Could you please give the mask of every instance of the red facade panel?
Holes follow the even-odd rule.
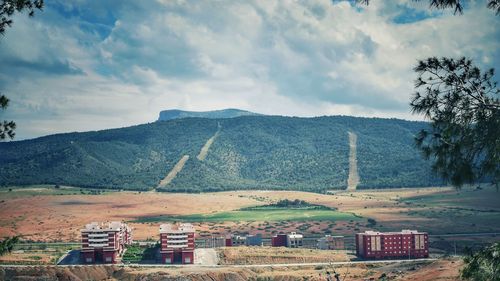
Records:
[[[127,225],[120,222],[112,222],[108,224],[99,224],[94,222],[85,226],[87,227],[81,231],[82,244],[81,258],[84,263],[94,263],[98,262],[107,263],[117,263],[119,256],[123,253],[125,246],[131,243],[131,230]],[[125,237],[127,239],[121,239]]]
[[[182,251],[182,263],[185,264],[193,264],[194,262],[194,252],[190,251]]]
[[[285,234],[280,234],[273,236],[271,240],[272,247],[286,247],[287,245],[287,235]]]
[[[356,251],[357,255],[363,258],[372,259],[397,258],[425,258],[429,256],[428,245],[428,234],[414,231],[404,231],[397,233],[383,233],[370,231],[368,232],[356,234]]]
[[[194,227],[190,224],[180,224],[178,225],[166,224],[160,226],[160,246],[161,262],[165,264],[171,264],[175,263],[182,264],[190,264],[194,263],[195,235]]]

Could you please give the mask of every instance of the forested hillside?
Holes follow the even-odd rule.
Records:
[[[437,185],[442,182],[431,175],[430,163],[423,161],[413,144],[413,135],[427,123],[388,119],[377,119],[346,117],[299,118],[272,116],[245,116],[228,119],[185,118],[124,128],[93,132],[61,134],[23,141],[0,143],[0,185],[56,184],[89,187],[146,190],[155,188],[185,154],[190,156],[183,167],[166,186],[160,186],[158,190],[195,192],[240,189],[286,189],[316,191],[346,188],[349,165],[348,159],[349,153],[348,130],[357,134],[357,150],[360,187],[366,188]],[[206,157],[201,160],[196,157],[204,145],[219,130],[210,146]]]

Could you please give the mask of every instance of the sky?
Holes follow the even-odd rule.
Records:
[[[483,69],[500,66],[500,31],[497,27],[500,18],[486,8],[485,1],[469,1],[463,15],[453,15],[453,11],[437,11],[428,8],[428,1],[417,2],[402,0],[371,1],[370,6],[360,6],[351,1],[314,0],[309,1],[231,0],[198,1],[176,0],[127,1],[45,0],[45,9],[31,18],[24,14],[14,15],[12,26],[0,40],[0,92],[11,100],[9,108],[0,112],[0,120],[14,120],[17,124],[16,141],[57,133],[122,127],[156,121],[161,110],[178,109],[201,111],[228,108],[237,108],[265,114],[307,117],[329,115],[344,115],[422,120],[421,116],[411,115],[409,105],[416,77],[412,69],[419,60],[434,56],[469,57]]]

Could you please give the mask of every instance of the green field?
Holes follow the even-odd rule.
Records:
[[[153,222],[176,221],[203,222],[245,221],[340,221],[361,220],[362,218],[351,213],[339,212],[339,211],[319,209],[295,209],[273,208],[265,208],[267,209],[247,210],[241,210],[226,212],[222,212],[210,214],[199,214],[180,216],[168,216],[168,215],[144,217],[139,218],[134,222],[139,222],[148,223]]]

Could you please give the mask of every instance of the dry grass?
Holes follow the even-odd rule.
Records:
[[[313,203],[337,208],[344,212],[351,212],[366,218],[374,218],[378,224],[372,228],[383,230],[398,230],[403,228],[418,229],[433,233],[446,232],[481,232],[500,231],[500,193],[493,188],[485,188],[481,190],[464,189],[459,192],[451,188],[420,188],[419,189],[359,190],[353,193],[343,192],[329,195],[292,191],[240,191],[199,194],[183,194],[122,192],[99,195],[15,195],[16,192],[0,192],[0,237],[22,234],[27,239],[46,241],[78,241],[80,229],[88,222],[118,220],[130,221],[142,217],[165,215],[178,215],[203,214],[234,210],[249,206],[266,204],[283,199],[300,199]],[[259,221],[255,222],[228,222],[220,223],[208,222],[195,224],[199,236],[222,235],[230,232],[251,233],[261,233],[268,237],[277,230],[288,231],[298,230],[307,235],[324,233],[329,230],[334,234],[352,236],[353,233],[367,229],[366,221],[342,221],[328,222],[302,221],[274,222]],[[139,224],[133,223],[134,235],[137,240],[157,239],[158,223],[149,223]]]
[[[219,249],[220,264],[273,264],[296,263],[332,262],[347,261],[354,257],[349,255],[342,251],[328,251],[308,249],[295,249],[280,247],[247,247],[242,246],[238,247],[229,247]]]
[[[44,241],[78,241],[80,237],[80,229],[87,223],[92,221],[133,220],[143,216],[155,216],[168,214],[175,215],[181,215],[232,210],[247,206],[257,205],[263,203],[247,197],[239,197],[232,193],[216,194],[182,194],[121,192],[102,195],[57,195],[27,196],[18,198],[6,199],[1,198],[0,227],[0,237],[22,234],[24,239]],[[158,231],[158,224],[133,224],[135,239],[156,238]]]
[[[53,260],[56,256],[56,254],[45,251],[36,251],[38,252],[32,251],[27,252],[21,251],[13,251],[12,253],[0,256],[0,264],[24,264],[43,265],[54,264]]]

